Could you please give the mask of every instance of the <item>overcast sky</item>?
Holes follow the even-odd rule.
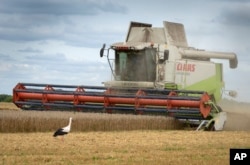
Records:
[[[0,93],[11,94],[14,86],[19,82],[45,83],[58,84],[81,85],[102,85],[101,82],[110,80],[111,76],[109,67],[106,58],[99,58],[99,50],[104,42],[108,45],[114,42],[121,42],[125,40],[126,35],[130,21],[135,21],[149,23],[156,27],[163,27],[163,20],[174,22],[183,23],[185,27],[187,40],[189,45],[196,48],[214,51],[236,52],[239,61],[238,68],[234,69],[229,68],[228,61],[224,61],[224,78],[227,90],[236,90],[238,93],[237,101],[250,101],[250,91],[249,87],[250,81],[250,2],[246,0],[179,0],[172,1],[168,0],[141,1],[129,0],[41,0],[0,0],[0,43],[1,47],[0,56]]]

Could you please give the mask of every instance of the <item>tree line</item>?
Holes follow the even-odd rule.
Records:
[[[0,102],[12,102],[12,95],[2,94],[0,94]]]

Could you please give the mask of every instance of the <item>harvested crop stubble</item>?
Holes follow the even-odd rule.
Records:
[[[102,132],[98,131],[94,132],[73,132],[65,137],[64,141],[52,137],[52,133],[0,133],[0,161],[4,164],[90,164],[95,164],[108,165],[123,164],[136,165],[140,164],[149,165],[155,164],[160,165],[172,164],[176,165],[180,164],[191,165],[195,164],[222,165],[229,163],[229,148],[249,148],[250,144],[250,136],[249,132],[235,131],[208,132],[192,131],[143,131],[116,131]]]
[[[156,116],[132,115],[91,113],[73,112],[49,111],[6,111],[2,110],[4,111],[0,111],[0,132],[43,132],[52,131],[58,128],[68,124],[68,118],[73,116],[72,129],[73,132],[82,131],[101,131],[134,130],[153,130],[180,129],[182,128],[182,124],[170,117]]]

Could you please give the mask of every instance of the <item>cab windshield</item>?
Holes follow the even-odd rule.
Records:
[[[156,49],[152,48],[146,48],[148,49],[138,50],[116,50],[115,55],[115,79],[118,81],[155,81],[156,77]]]

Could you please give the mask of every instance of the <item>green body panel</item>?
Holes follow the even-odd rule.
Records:
[[[222,95],[221,97],[222,87],[223,89],[224,85],[222,74],[222,65],[220,64],[215,64],[216,70],[216,74],[213,76],[203,80],[199,82],[189,86],[183,89],[190,90],[196,90],[205,91],[210,95],[214,97],[214,101],[217,102],[221,99]]]

